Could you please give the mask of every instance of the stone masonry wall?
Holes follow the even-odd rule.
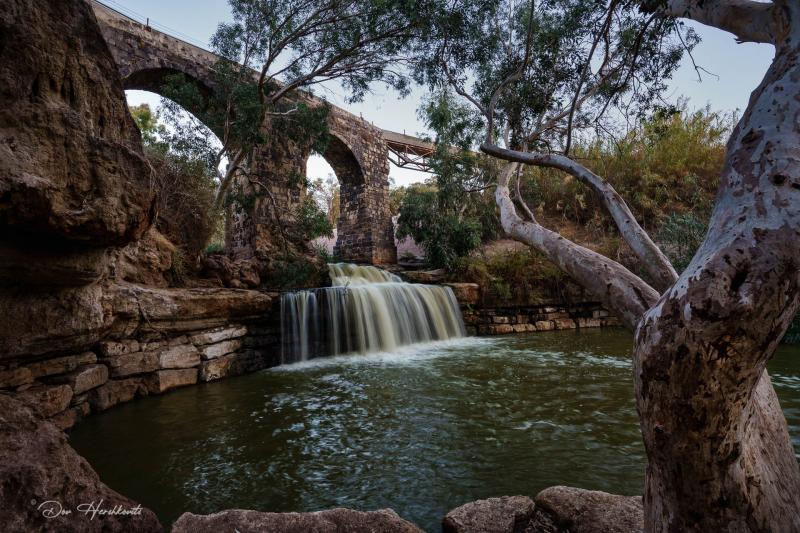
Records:
[[[335,253],[344,261],[375,264],[396,263],[396,251],[389,207],[388,148],[380,130],[357,116],[332,105],[328,124],[332,139],[324,156],[334,169],[340,182],[342,203]],[[125,88],[147,90],[159,93],[166,75],[180,72],[195,80],[202,91],[210,91],[214,83],[214,66],[218,58],[213,53],[153,29],[104,6],[92,3],[103,35],[116,62]],[[271,255],[277,238],[276,216],[285,222],[303,196],[301,177],[305,177],[305,166],[309,153],[280,136],[269,136],[267,143],[256,148],[249,164],[251,176],[269,188],[270,197],[258,196],[254,206],[250,206],[245,213],[232,213],[226,233],[229,252],[236,260]],[[313,104],[321,101],[310,95],[302,95]]]
[[[213,381],[250,372],[280,364],[280,322],[278,312],[269,312],[261,318],[230,322],[212,327],[204,326],[205,320],[189,320],[175,329],[164,329],[159,332],[133,333],[98,342],[89,349],[76,353],[54,353],[0,364],[0,394],[9,394],[31,406],[42,416],[50,419],[60,428],[67,429],[86,416],[144,396],[160,394],[178,387]],[[219,323],[213,319],[208,323]]]
[[[615,327],[621,325],[618,319],[610,314],[599,302],[585,302],[566,303],[555,300],[525,305],[486,305],[481,297],[479,284],[470,283],[445,283],[452,288],[461,308],[467,332],[471,335],[494,335],[600,327]]]

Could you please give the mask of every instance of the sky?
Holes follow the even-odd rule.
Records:
[[[744,109],[751,93],[760,82],[773,56],[773,47],[765,44],[737,43],[731,34],[691,22],[687,23],[700,34],[702,41],[696,48],[693,55],[697,63],[712,74],[704,73],[700,82],[688,56],[670,83],[668,99],[674,101],[681,97],[688,98],[690,110],[709,105],[716,111],[731,111]],[[204,47],[219,23],[231,19],[226,0],[101,0],[106,4],[142,21],[148,18],[155,28]],[[363,102],[356,104],[344,104],[343,95],[335,89],[317,90],[318,94],[385,129],[412,134],[429,133],[416,113],[424,93],[420,89],[403,99],[392,91],[379,86]],[[397,186],[425,179],[428,174],[395,168],[392,164],[390,174]],[[333,171],[321,157],[317,156],[309,159],[308,174],[310,178],[325,177]],[[127,91],[128,101],[133,105],[149,103],[154,109],[158,107],[159,96],[139,91]]]

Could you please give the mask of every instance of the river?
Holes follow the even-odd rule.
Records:
[[[340,506],[366,510],[390,507],[427,531],[440,531],[440,521],[447,511],[468,501],[493,496],[536,493],[547,486],[563,484],[624,494],[641,494],[645,459],[634,402],[630,358],[631,336],[623,330],[583,330],[485,338],[467,338],[404,347],[395,352],[322,358],[209,384],[200,385],[126,404],[81,422],[71,433],[71,443],[96,469],[105,483],[155,511],[166,525],[184,511],[206,514],[230,507],[271,511],[308,511]],[[798,450],[800,440],[800,348],[782,347],[769,367]]]

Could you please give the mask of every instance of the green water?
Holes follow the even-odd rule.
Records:
[[[492,496],[535,493],[549,485],[564,484],[625,494],[641,494],[645,461],[635,409],[629,356],[631,336],[623,331],[586,330],[490,338],[472,338],[421,347],[410,347],[398,353],[323,359],[190,388],[127,404],[82,422],[71,434],[72,445],[88,459],[108,485],[154,510],[166,525],[184,511],[206,514],[230,507],[272,511],[307,511],[342,506],[366,510],[390,507],[428,531],[438,531],[445,512],[465,502]],[[798,448],[800,439],[800,349],[783,348],[770,368]]]

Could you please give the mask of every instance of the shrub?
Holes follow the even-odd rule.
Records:
[[[216,232],[221,213],[215,211],[213,206],[216,192],[216,184],[213,178],[208,172],[204,163],[147,146],[145,152],[153,170],[153,183],[157,193],[157,216],[155,224],[158,230],[191,258],[196,257],[205,247],[212,235]]]
[[[296,209],[294,217],[296,222],[289,229],[296,242],[308,242],[321,236],[332,237],[334,227],[326,212],[321,209],[316,201],[310,197],[306,197],[299,205]]]
[[[690,113],[684,107],[673,113],[658,113],[618,141],[599,140],[575,146],[572,156],[610,182],[627,203],[644,228],[655,232],[669,216],[690,213],[702,221],[708,218],[724,160],[725,143],[733,123],[733,117],[714,112],[707,108]],[[522,195],[530,207],[546,217],[573,222],[584,226],[611,229],[612,222],[589,190],[570,176],[557,170],[526,166],[521,184]]]
[[[707,229],[707,224],[689,212],[685,214],[674,214],[669,216],[662,225],[657,236],[662,248],[678,272],[682,272],[690,262],[702,242]]]
[[[425,251],[426,259],[430,266],[452,268],[457,259],[467,255],[481,244],[482,226],[479,220],[473,216],[463,216],[441,208],[438,191],[430,186],[408,187],[400,212],[397,229],[398,239],[410,235]]]
[[[451,280],[456,281],[477,283],[487,291],[492,298],[501,301],[525,301],[532,295],[560,296],[563,292],[564,284],[568,278],[539,252],[529,248],[524,250],[507,252],[489,257],[483,256],[475,256],[460,258],[455,264],[449,275]]]

